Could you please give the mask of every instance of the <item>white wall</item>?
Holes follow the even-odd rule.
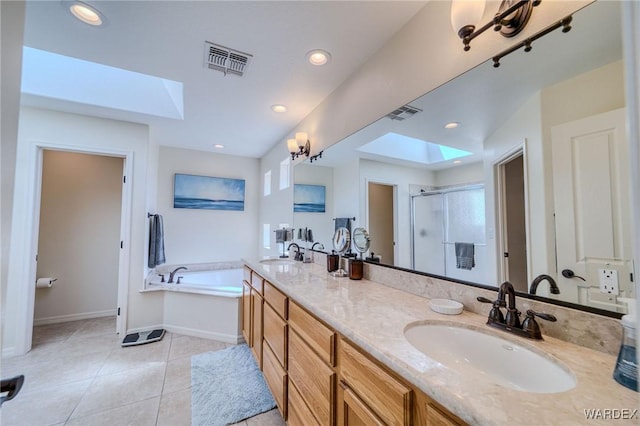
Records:
[[[129,254],[128,289],[127,329],[131,329],[162,323],[163,309],[161,294],[140,293],[146,270],[147,232],[147,175],[148,127],[142,125],[33,108],[21,108],[16,166],[16,181],[13,211],[12,238],[6,306],[6,318],[4,322],[3,349],[8,353],[20,353],[27,349],[31,337],[28,318],[33,318],[35,270],[35,258],[37,243],[36,218],[36,190],[39,179],[40,159],[39,152],[42,147],[84,152],[116,153],[131,158],[132,175],[127,177],[132,199],[129,237],[124,242]]]
[[[1,92],[0,103],[0,219],[0,323],[5,323],[5,303],[7,292],[12,221],[13,197],[14,191],[19,108],[24,21],[25,9],[25,2],[9,1],[1,1],[0,6],[0,62],[1,66],[0,79]],[[2,331],[0,329],[0,349],[2,346]]]
[[[457,167],[453,167],[435,172],[435,186],[440,187],[454,186],[459,185],[474,184],[484,182],[484,170],[482,160],[474,163],[461,165]]]
[[[37,272],[37,277],[57,277],[53,287],[36,290],[34,323],[66,321],[115,314],[117,306],[118,278],[123,162],[123,158],[48,150],[43,153],[42,181]]]
[[[158,166],[158,194],[157,213],[163,214],[164,223],[166,263],[170,264],[215,262],[222,261],[236,261],[246,257],[256,257],[259,240],[259,232],[258,228],[260,179],[258,172],[259,168],[259,160],[251,158],[239,157],[178,148],[160,147]],[[177,173],[237,179],[245,179],[245,200],[244,211],[233,211],[173,208],[174,175]]]
[[[319,242],[329,251],[332,249],[332,238],[334,231],[333,210],[334,212],[334,192],[333,187],[334,181],[333,172],[333,168],[302,164],[295,167],[294,174],[295,172],[294,180],[296,184],[321,185],[326,187],[325,200],[326,204],[324,213],[309,213],[303,212],[293,213],[294,221],[293,223],[295,228],[310,228],[313,232],[314,241]],[[300,245],[305,243],[297,241]]]

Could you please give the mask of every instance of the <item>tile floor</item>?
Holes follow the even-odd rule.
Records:
[[[229,344],[211,340],[167,333],[161,341],[145,345],[124,348],[120,346],[121,338],[115,332],[115,318],[103,318],[34,327],[33,349],[24,356],[2,359],[0,376],[6,378],[25,373],[25,384],[16,398],[4,404],[0,410],[0,426],[68,425],[73,426],[168,425],[172,426],[191,425],[191,372],[190,357],[196,354],[226,348]],[[242,426],[285,424],[278,411],[274,410],[238,423]]]

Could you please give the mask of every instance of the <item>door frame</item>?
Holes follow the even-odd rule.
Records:
[[[519,156],[522,156],[523,167],[524,189],[525,229],[525,243],[527,275],[527,282],[530,283],[532,279],[532,265],[530,241],[530,222],[528,165],[527,146],[527,140],[525,139],[522,144],[517,146],[506,152],[496,160],[493,164],[495,188],[495,208],[496,250],[496,257],[501,260],[497,264],[497,274],[498,282],[503,282],[507,280],[508,270],[508,266],[504,256],[505,251],[508,251],[506,221],[506,203],[504,167],[508,163]]]
[[[379,179],[373,179],[365,178],[365,192],[364,190],[365,198],[364,202],[365,214],[365,222],[363,226],[370,232],[369,223],[369,216],[370,212],[369,205],[369,183],[388,186],[392,187],[393,191],[393,204],[392,208],[393,212],[393,243],[394,265],[398,263],[399,256],[398,247],[399,247],[398,238],[398,187],[396,183]]]
[[[117,315],[116,332],[121,335],[125,335],[127,320],[128,286],[128,279],[130,266],[131,214],[132,205],[133,151],[109,148],[86,147],[39,141],[35,141],[29,150],[27,167],[30,169],[28,186],[29,211],[33,213],[26,218],[25,241],[20,256],[24,261],[24,267],[19,270],[16,275],[16,282],[29,283],[35,283],[36,279],[39,230],[42,183],[43,151],[50,150],[116,157],[123,158],[123,174],[129,178],[123,183],[121,203],[121,212],[120,239],[123,243],[119,253],[118,292],[117,298],[120,315]],[[35,285],[13,285],[19,294],[20,303],[17,308],[15,321],[17,332],[14,350],[15,355],[28,353],[32,346],[32,340],[35,304]]]

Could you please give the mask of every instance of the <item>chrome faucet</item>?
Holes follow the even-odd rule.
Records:
[[[477,297],[478,301],[484,303],[491,303],[493,306],[488,316],[487,325],[524,337],[540,340],[542,336],[540,328],[535,319],[536,316],[542,319],[553,322],[557,321],[556,317],[552,315],[543,313],[539,313],[532,310],[527,310],[526,317],[521,324],[519,317],[521,313],[517,310],[516,303],[515,291],[512,284],[506,281],[499,287],[498,297],[495,302],[483,297]],[[507,307],[506,317],[501,310],[502,307]],[[508,305],[505,299],[508,294]]]
[[[535,278],[531,284],[529,291],[530,294],[535,295],[537,290],[538,285],[544,280],[548,280],[550,287],[550,292],[553,294],[560,294],[560,291],[555,280],[550,276],[545,274],[541,274]]]
[[[176,268],[172,271],[170,272],[168,281],[166,282],[169,283],[173,283],[175,274],[180,270],[187,270],[188,268],[182,266]]]

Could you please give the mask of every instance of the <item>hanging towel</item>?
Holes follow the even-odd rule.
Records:
[[[309,227],[309,229],[307,229],[306,241],[313,243],[314,241],[312,231]]]
[[[469,243],[455,242],[456,266],[458,269],[462,269],[471,270],[475,266],[474,251],[474,243]]]
[[[335,230],[339,229],[340,227],[344,227],[351,231],[351,218],[336,218],[335,221]]]
[[[158,265],[165,263],[164,237],[163,226],[163,219],[161,215],[157,214],[153,215],[150,215],[149,247],[148,268],[154,268]]]
[[[283,243],[286,241],[286,236],[287,230],[285,229],[277,229],[276,231],[275,229],[276,239],[276,244]]]

